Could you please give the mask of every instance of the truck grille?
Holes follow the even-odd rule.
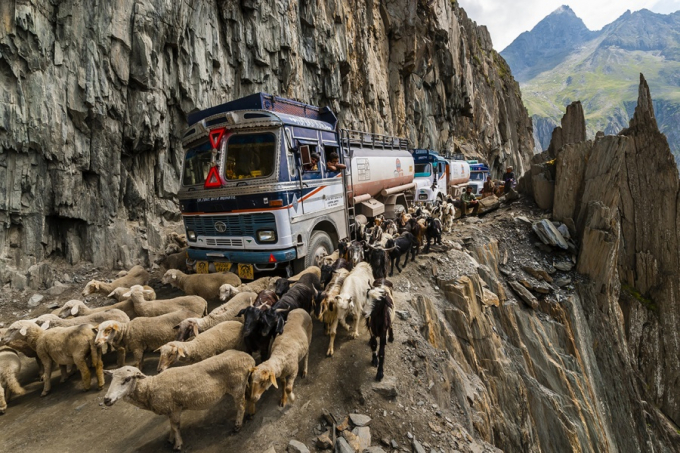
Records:
[[[255,237],[256,231],[264,229],[276,230],[275,216],[271,213],[264,213],[260,214],[227,215],[209,216],[184,216],[184,222],[187,230],[193,230],[197,235],[206,236],[234,236],[239,237],[248,236]],[[226,226],[226,230],[219,233],[215,227],[215,222],[223,222]],[[230,244],[223,245],[230,245],[233,240],[229,240]]]

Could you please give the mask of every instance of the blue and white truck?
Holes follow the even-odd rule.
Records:
[[[352,234],[357,216],[361,214],[369,218],[382,214],[391,217],[407,207],[407,194],[414,189],[414,162],[405,139],[337,128],[337,117],[328,107],[321,108],[264,93],[259,93],[191,114],[188,118],[189,126],[182,139],[185,154],[178,197],[189,245],[188,264],[198,272],[236,270],[242,278],[253,279],[255,271],[267,271],[284,267],[289,274],[315,264],[320,256],[332,253],[340,240]],[[336,171],[332,161],[335,157],[347,169]]]
[[[470,169],[468,163],[464,161],[454,160],[450,161],[435,151],[426,149],[413,149],[412,152],[415,164],[415,179],[416,187],[415,202],[422,203],[430,203],[440,200],[445,200],[448,195],[456,197],[461,194],[470,176]]]
[[[470,169],[470,180],[468,185],[472,187],[473,189],[472,193],[476,195],[477,197],[481,197],[482,192],[484,184],[486,180],[490,173],[490,170],[486,164],[475,161],[468,161]]]

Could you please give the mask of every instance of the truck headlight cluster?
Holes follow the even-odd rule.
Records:
[[[257,238],[258,242],[276,242],[277,238],[276,236],[276,232],[272,230],[261,230],[257,232]]]
[[[196,235],[196,233],[192,230],[187,230],[187,237],[188,241],[193,242],[195,242],[197,238]]]

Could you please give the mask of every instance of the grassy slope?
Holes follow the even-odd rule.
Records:
[[[626,124],[631,112],[626,106],[634,106],[637,100],[637,94],[640,72],[644,74],[650,86],[653,98],[657,101],[664,101],[668,104],[675,105],[680,113],[680,62],[665,59],[659,52],[629,51],[614,47],[600,48],[601,38],[589,43],[571,56],[564,62],[552,70],[541,74],[521,86],[524,102],[530,114],[553,118],[558,124],[567,104],[580,99],[584,106],[589,133],[593,134],[599,130],[605,130],[611,122],[615,128]],[[670,132],[678,127],[674,120],[672,124],[659,124],[662,132]],[[674,143],[671,138],[671,147],[677,154],[680,149],[680,143]]]

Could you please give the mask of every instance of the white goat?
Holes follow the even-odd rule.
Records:
[[[346,278],[343,284],[342,289],[339,295],[334,298],[337,305],[338,314],[331,327],[331,344],[329,347],[330,356],[333,354],[333,346],[338,322],[349,331],[354,330],[351,334],[352,338],[357,338],[359,335],[359,326],[362,315],[363,306],[366,299],[366,295],[374,280],[371,267],[367,262],[362,262],[355,267]],[[353,330],[346,322],[346,317],[350,313],[354,319],[354,325]]]

